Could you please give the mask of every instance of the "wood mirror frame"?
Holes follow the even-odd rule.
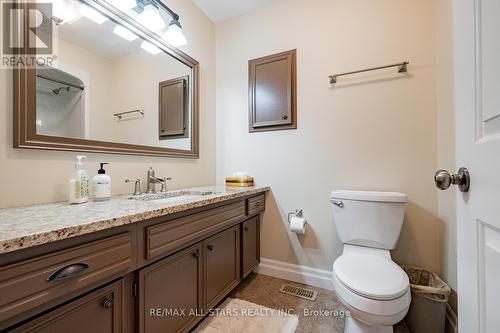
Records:
[[[165,52],[192,69],[192,98],[191,103],[192,107],[191,128],[191,149],[187,150],[101,141],[95,140],[39,135],[36,130],[36,69],[21,67],[17,67],[13,70],[14,84],[14,148],[20,148],[69,151],[118,154],[129,155],[189,158],[199,158],[199,63],[187,54],[165,42],[157,35],[143,27],[123,13],[115,9],[110,5],[101,0],[80,0],[81,2],[89,5],[103,13],[112,20],[125,26],[145,39],[161,48]],[[28,11],[24,11],[25,15],[24,22],[28,22]],[[30,29],[25,27],[24,31],[26,39]],[[28,50],[19,53],[29,54]]]

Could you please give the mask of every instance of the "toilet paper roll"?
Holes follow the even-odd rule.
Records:
[[[305,234],[306,232],[307,226],[307,222],[305,218],[293,216],[290,220],[290,230],[295,233],[300,234]]]

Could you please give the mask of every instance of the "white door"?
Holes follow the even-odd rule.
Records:
[[[470,191],[464,194],[457,190],[458,270],[459,331],[465,333],[500,333],[500,0],[453,0],[455,91],[456,152],[457,167],[466,167],[470,170],[471,180]]]

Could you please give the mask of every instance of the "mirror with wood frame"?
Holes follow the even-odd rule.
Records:
[[[198,62],[180,50],[165,42],[161,37],[162,31],[152,31],[138,23],[137,19],[146,5],[155,5],[153,0],[136,0],[137,6],[124,12],[101,0],[62,0],[54,3],[53,8],[37,5],[37,10],[42,14],[45,24],[52,24],[53,29],[54,61],[29,67],[18,67],[14,71],[15,117],[15,148],[26,148],[154,156],[199,158],[198,115],[198,86],[199,66]],[[64,21],[56,16],[58,12],[57,4],[63,4],[69,19]],[[159,10],[166,24],[164,30],[168,29],[169,15]],[[31,30],[26,22],[24,32],[26,38]],[[23,21],[29,22],[27,15]]]

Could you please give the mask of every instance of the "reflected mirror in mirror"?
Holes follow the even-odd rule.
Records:
[[[185,150],[192,150],[192,129],[193,73],[190,67],[132,31],[80,1],[63,0],[55,3],[54,14],[58,13],[58,6],[64,5],[66,16],[72,13],[71,18],[57,25],[57,61],[51,66],[39,66],[36,71],[36,134],[40,135],[91,140]],[[141,9],[137,8],[138,16]],[[137,9],[132,8],[132,14]]]

